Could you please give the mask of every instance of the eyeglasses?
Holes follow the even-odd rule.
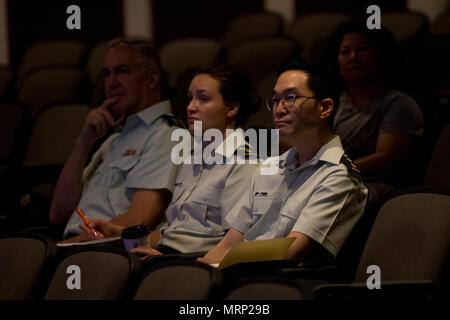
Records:
[[[269,98],[266,99],[266,106],[269,111],[273,111],[273,109],[277,107],[281,100],[283,106],[288,109],[292,109],[295,105],[295,103],[297,99],[305,98],[307,99],[303,102],[305,103],[308,99],[319,99],[315,96],[307,96],[292,94],[288,94],[281,97],[279,96],[273,96]]]

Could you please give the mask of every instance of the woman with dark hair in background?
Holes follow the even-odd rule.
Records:
[[[340,106],[337,111],[334,120],[334,132],[340,136],[345,151],[361,170],[368,181],[382,182],[390,184],[403,185],[411,182],[406,180],[404,173],[408,165],[414,167],[414,160],[418,158],[413,152],[420,138],[423,134],[423,116],[420,108],[414,100],[407,94],[393,88],[391,84],[397,67],[395,63],[396,45],[394,38],[385,28],[369,30],[364,22],[352,21],[344,24],[339,27],[332,38],[332,47],[329,53],[331,60],[337,67],[345,85],[345,92],[341,97]]]
[[[178,174],[171,202],[166,211],[167,224],[159,231],[153,231],[150,235],[151,248],[138,248],[134,251],[146,255],[165,253],[207,251],[219,242],[229,228],[224,218],[245,191],[249,188],[252,175],[257,166],[256,164],[237,164],[237,158],[244,152],[247,156],[250,152],[250,148],[245,142],[243,131],[237,130],[227,135],[227,129],[235,129],[242,125],[248,116],[257,111],[260,106],[260,100],[253,90],[248,77],[237,69],[229,65],[213,65],[198,69],[190,84],[187,94],[189,102],[187,109],[188,128],[190,133],[194,135],[194,123],[200,121],[202,126],[202,134],[209,129],[218,129],[224,138],[222,151],[221,144],[215,148],[215,158],[219,152],[223,159],[223,164],[218,163],[208,164],[204,163],[196,164],[191,156],[190,164],[184,163]],[[91,219],[89,225],[100,232],[100,238],[120,235],[124,228],[105,221]],[[84,224],[79,225],[92,239],[96,239]],[[207,144],[203,143],[202,155]],[[229,163],[230,158],[234,158],[234,163]],[[230,143],[234,148],[229,148]]]

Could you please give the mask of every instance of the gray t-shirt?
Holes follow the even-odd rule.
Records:
[[[340,101],[340,105],[336,113],[333,124],[335,134],[339,135],[346,154],[354,160],[375,152],[377,139],[380,133],[399,132],[406,133],[417,136],[423,136],[423,116],[420,108],[412,97],[400,91],[390,88],[381,88],[377,95],[377,98],[373,100],[367,105],[357,109],[351,105],[350,98],[346,93],[342,95]]]

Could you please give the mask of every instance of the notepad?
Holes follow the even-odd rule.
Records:
[[[112,237],[94,240],[89,240],[77,242],[69,243],[57,243],[57,247],[61,247],[80,246],[91,245],[108,243],[110,242],[114,242],[121,239],[120,235],[116,237]]]
[[[223,269],[238,263],[273,260],[281,260],[285,259],[286,254],[289,248],[296,238],[290,237],[288,238],[280,238],[264,240],[257,240],[244,242],[240,242],[234,245],[218,266],[219,269]]]

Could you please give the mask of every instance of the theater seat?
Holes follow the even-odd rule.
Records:
[[[365,246],[353,283],[347,284],[319,285],[315,291],[315,298],[321,300],[378,299],[431,299],[449,295],[449,274],[448,269],[450,241],[450,189],[418,189],[415,191],[409,190],[394,196],[385,202],[378,214]],[[380,289],[369,289],[366,282],[375,283],[369,277],[376,274],[374,267],[379,269]]]
[[[50,40],[48,41],[40,41],[30,46],[25,53],[19,66],[18,71],[18,75],[19,79],[23,79],[28,73],[39,68],[52,66],[55,67],[80,67],[87,50],[87,45],[77,40]]]
[[[445,35],[450,35],[450,15],[446,15],[441,17],[437,20],[434,23],[431,28],[431,29],[430,33],[434,36]]]
[[[89,52],[85,67],[85,71],[88,75],[91,83],[93,85],[95,84],[98,77],[103,66],[103,61],[104,57],[107,52],[108,48],[106,42],[100,42],[91,48]]]
[[[429,26],[427,17],[421,13],[415,12],[388,12],[382,14],[381,25],[392,33],[397,42],[401,43],[419,37],[424,34],[428,34],[428,30]]]
[[[0,106],[0,111],[2,115],[0,122],[0,134],[1,138],[0,143],[0,160],[5,161],[11,160],[14,155],[14,153],[18,147],[18,142],[20,135],[20,129],[24,122],[25,114],[24,108],[20,104],[12,103],[2,103]]]
[[[228,300],[302,300],[305,298],[302,290],[291,281],[283,279],[271,279],[267,280],[251,280],[245,281],[241,284],[236,286],[236,288],[230,290],[225,299]]]
[[[68,67],[66,68],[50,68],[40,69],[31,73],[21,82],[21,86],[18,98],[19,102],[26,106],[30,116],[33,118],[44,108],[52,105],[66,103],[76,101],[81,89],[85,74],[80,69]]]
[[[0,235],[0,300],[24,300],[41,298],[44,292],[42,288],[46,288],[48,277],[48,273],[52,266],[53,260],[56,255],[56,244],[51,240],[43,236],[30,233],[4,233]]]
[[[259,12],[257,13],[245,14],[235,18],[228,23],[225,33],[224,40],[228,47],[249,39],[257,37],[272,37],[281,36],[283,32],[283,19],[279,14],[268,12]]]
[[[450,166],[449,168],[450,160],[450,123],[443,130],[436,144],[430,161],[428,165],[427,171],[424,180],[424,187],[443,187],[450,188]]]
[[[3,100],[4,96],[8,93],[8,91],[10,88],[11,80],[13,76],[13,74],[12,70],[6,67],[0,67],[0,101]]]
[[[271,72],[276,71],[280,64],[281,64],[293,56],[297,52],[298,46],[296,42],[290,38],[274,37],[270,37],[266,38],[259,38],[248,40],[229,49],[227,55],[227,63],[242,68],[246,72],[253,82],[255,84],[259,82],[264,76]]]
[[[214,299],[219,289],[222,282],[222,275],[219,270],[206,264],[194,261],[184,260],[173,260],[154,265],[147,271],[139,285],[134,298],[136,300],[199,300]]]
[[[128,289],[133,286],[133,282],[141,267],[141,263],[137,256],[123,249],[105,246],[92,246],[90,247],[79,247],[73,250],[68,251],[61,259],[52,278],[45,297],[46,300],[110,300],[125,299],[128,294]],[[79,276],[79,287],[77,287],[77,273]]]
[[[164,44],[159,51],[163,69],[167,72],[169,84],[170,87],[174,87],[180,75],[185,71],[192,68],[216,62],[222,48],[219,42],[213,39],[201,38],[187,38],[185,39],[174,40]]]
[[[89,106],[82,104],[61,104],[46,109],[37,117],[30,137],[28,143],[23,162],[25,167],[48,165],[63,165],[72,150],[75,141],[81,130],[88,112],[91,110]]]
[[[350,19],[349,15],[342,13],[312,13],[308,14],[302,14],[296,18],[291,27],[289,33],[302,47],[303,56],[307,58],[320,58],[325,51],[326,41],[329,38],[339,25]]]

